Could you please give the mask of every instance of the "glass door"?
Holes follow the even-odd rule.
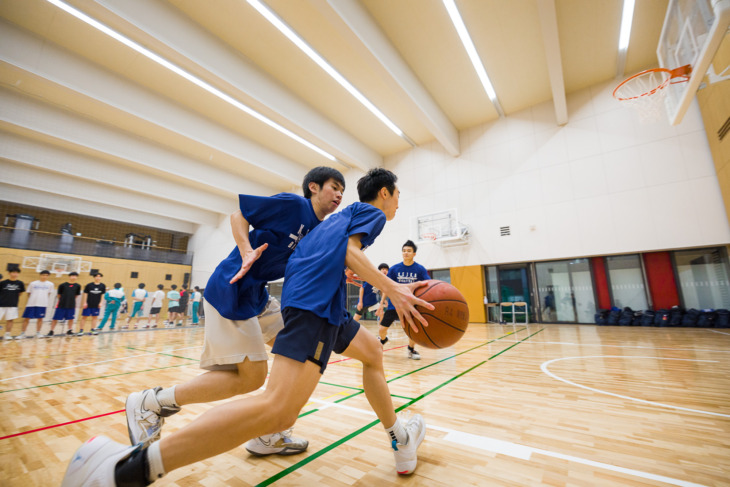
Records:
[[[500,321],[499,310],[500,297],[499,280],[497,266],[487,266],[484,268],[485,274],[485,281],[487,284],[487,322],[497,323]]]
[[[530,274],[527,264],[498,265],[498,274],[500,297],[500,302],[526,302],[530,322],[535,322],[534,309],[532,302],[532,295],[530,283]],[[511,323],[512,319],[511,313],[506,307],[502,316],[504,321]],[[524,321],[524,315],[517,314],[516,322]]]
[[[535,267],[537,276],[539,297],[542,311],[541,322],[583,323],[592,323],[596,309],[592,277],[590,269],[589,259],[574,259],[566,261],[557,261],[536,263]]]

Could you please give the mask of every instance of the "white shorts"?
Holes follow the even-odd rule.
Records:
[[[275,298],[270,297],[265,309],[259,316],[245,320],[230,320],[222,317],[212,305],[205,301],[204,306],[206,320],[204,349],[201,358],[200,367],[209,370],[237,370],[237,364],[242,363],[247,358],[252,361],[261,361],[269,359],[265,344],[275,337],[284,326],[279,303]]]
[[[18,307],[0,307],[0,320],[13,320],[18,318]]]

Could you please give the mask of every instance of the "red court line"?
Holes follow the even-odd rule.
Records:
[[[328,362],[328,365],[337,363],[349,360],[352,360],[352,358],[346,358],[340,360]],[[389,349],[385,349],[384,352],[398,349],[405,347],[407,345],[403,345],[403,346],[394,347]]]
[[[71,424],[85,421],[102,417],[123,412],[125,411],[124,409],[116,411],[110,412],[94,416],[71,421],[67,422],[44,427],[36,429],[18,433],[0,437],[0,440],[8,439],[10,438],[28,434]]]
[[[123,412],[125,411],[124,409],[116,411],[110,412],[98,415],[58,424],[48,426],[32,430],[22,432],[0,437],[0,441],[14,437],[20,436],[45,430],[67,425],[90,420],[98,418]],[[351,360],[351,358],[345,358],[345,359],[334,361],[328,363],[330,364]],[[405,347],[405,345],[383,350],[386,351],[394,350]]]

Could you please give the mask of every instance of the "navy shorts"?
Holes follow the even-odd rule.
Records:
[[[160,313],[161,309],[161,307],[154,307],[150,309],[150,315],[156,315]]]
[[[75,308],[56,308],[54,313],[53,320],[73,320],[75,317]]]
[[[22,316],[24,318],[35,319],[40,318],[44,318],[46,313],[46,307],[36,306],[26,307]]]
[[[360,324],[348,315],[348,320],[339,326],[332,325],[326,320],[309,311],[288,307],[283,310],[284,329],[279,332],[271,352],[303,363],[308,360],[318,365],[321,373],[324,373],[332,351],[339,353],[344,352],[354,338],[360,328]]]
[[[87,308],[83,309],[82,314],[82,316],[90,316],[94,317],[99,316],[100,312],[100,307],[95,307],[97,308]]]
[[[399,319],[396,309],[386,309],[380,322],[380,326],[388,328],[392,325],[393,322]]]

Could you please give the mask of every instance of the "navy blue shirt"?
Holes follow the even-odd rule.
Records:
[[[363,304],[363,308],[367,308],[371,306],[376,303],[378,299],[377,294],[375,290],[371,284],[367,282],[363,282],[363,296],[362,300]]]
[[[347,318],[346,305],[346,288],[345,261],[349,236],[361,234],[361,248],[371,245],[382,230],[386,222],[385,214],[379,209],[367,203],[356,202],[330,217],[310,233],[298,246],[288,263],[282,293],[282,308],[291,307],[309,311],[328,321],[332,325],[339,326]]]
[[[262,312],[268,300],[268,293],[265,287],[267,283],[284,277],[287,261],[302,238],[321,222],[316,216],[310,200],[300,196],[288,193],[282,193],[269,197],[239,195],[239,205],[242,214],[253,228],[249,233],[249,239],[253,250],[268,242],[268,247],[254,263],[244,277],[232,284],[228,282],[241,270],[242,260],[238,247],[234,247],[229,256],[220,263],[211,276],[205,288],[205,299],[224,317],[231,320],[246,320],[258,315]]]
[[[388,274],[388,277],[392,280],[402,284],[406,284],[431,279],[425,267],[415,262],[412,265],[408,266],[401,262],[390,267]],[[388,305],[387,309],[396,309],[388,298]]]

